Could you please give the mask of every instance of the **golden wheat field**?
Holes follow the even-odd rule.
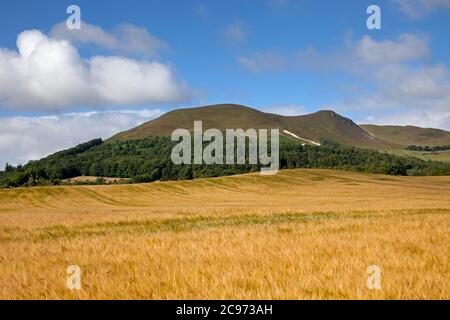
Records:
[[[287,170],[269,178],[257,174],[200,180],[132,185],[46,187],[0,190],[0,299],[450,299],[449,229],[450,225],[450,177],[396,177],[323,170]],[[367,267],[375,264],[382,269],[381,290],[369,290],[367,286]],[[67,268],[71,264],[81,268],[81,290],[69,290],[66,286]]]

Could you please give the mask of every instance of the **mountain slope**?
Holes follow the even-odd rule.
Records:
[[[387,143],[372,136],[357,125],[351,120],[341,116],[332,111],[320,111],[312,114],[299,116],[284,116],[262,112],[242,105],[224,104],[196,108],[175,110],[167,113],[157,119],[150,121],[130,130],[115,135],[111,140],[129,140],[138,139],[150,136],[170,136],[175,129],[182,128],[193,130],[193,123],[197,120],[203,120],[203,129],[216,128],[221,130],[242,128],[243,129],[253,128],[257,129],[264,128],[279,128],[281,134],[292,137],[296,136],[305,142],[309,141],[318,142],[323,138],[331,139],[343,144],[378,149],[386,148]]]
[[[431,146],[435,146],[450,145],[450,132],[438,129],[423,128],[412,126],[388,126],[366,125],[359,126],[371,134],[378,139],[387,141],[400,147],[405,147],[410,145]]]
[[[363,147],[376,148],[376,149],[385,147],[385,143],[382,141],[374,138],[351,120],[340,115],[332,111],[325,110],[306,115],[293,117],[282,117],[284,125],[289,128],[288,130],[298,135],[307,139],[319,141],[322,138],[328,138],[343,144]]]
[[[242,106],[236,105],[216,105],[214,106],[202,107],[187,109],[180,109],[169,112],[154,120],[150,121],[130,130],[118,134],[113,137],[121,140],[136,139],[151,136],[170,136],[175,129],[182,128],[193,130],[194,121],[202,120],[204,130],[210,128],[216,128],[222,130],[230,128],[240,128],[244,129],[251,128],[274,128],[278,126],[276,118],[257,110]]]

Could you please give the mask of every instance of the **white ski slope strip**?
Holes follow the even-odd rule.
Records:
[[[283,130],[284,133],[288,134],[297,139],[302,140],[308,142],[317,146],[321,146],[321,144],[317,142],[312,141],[304,138],[302,138],[293,133],[290,132],[286,130]]]

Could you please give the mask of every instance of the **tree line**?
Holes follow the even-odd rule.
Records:
[[[423,146],[411,145],[407,147],[406,146],[406,150],[414,151],[429,152],[434,152],[445,151],[450,150],[450,145],[436,146]]]
[[[90,176],[120,178],[128,178],[129,183],[139,183],[157,181],[180,180],[241,174],[251,172],[260,172],[261,164],[247,165],[174,165],[170,157],[172,149],[176,143],[171,141],[169,137],[149,137],[140,140],[116,141],[103,141],[99,139],[95,139],[70,149],[59,152],[38,161],[31,161],[25,165],[15,167],[8,165],[0,175],[0,187],[13,187],[61,184],[66,179],[81,176]],[[280,137],[280,169],[309,168],[337,169],[371,173],[376,173],[392,175],[413,175],[417,176],[434,175],[450,175],[450,163],[427,161],[412,157],[401,157],[375,151],[341,145],[332,141],[322,139],[322,146],[304,146],[288,138]]]

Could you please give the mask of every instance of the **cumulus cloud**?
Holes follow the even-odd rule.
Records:
[[[421,34],[403,34],[396,38],[377,40],[369,36],[365,36],[355,41],[348,39],[342,49],[334,52],[321,53],[312,46],[299,50],[292,56],[285,55],[268,51],[256,52],[249,56],[238,57],[238,62],[244,67],[255,73],[260,73],[266,71],[304,70],[325,72],[336,71],[352,76],[353,82],[352,90],[348,92],[343,92],[343,99],[334,103],[334,109],[341,112],[355,112],[365,116],[360,118],[363,122],[368,112],[375,121],[391,123],[408,123],[399,119],[406,119],[409,124],[440,128],[450,130],[450,124],[448,114],[450,107],[450,70],[447,65],[440,63],[431,63],[432,54],[429,45],[429,38]],[[290,115],[295,113],[285,109],[284,114]]]
[[[398,65],[387,66],[380,69],[374,76],[377,91],[349,98],[336,106],[340,110],[369,112],[376,123],[407,124],[445,129],[450,130],[450,70],[444,65],[440,65],[413,67]]]
[[[2,170],[7,162],[15,165],[20,164],[24,164],[31,160],[36,160],[60,150],[72,147],[80,143],[96,138],[101,138],[105,139],[110,137],[118,132],[129,129],[154,118],[162,114],[160,110],[145,109],[143,110],[123,110],[96,112],[73,113],[53,116],[33,117],[25,117],[21,116],[5,117],[0,117],[0,170]]]
[[[313,46],[298,50],[291,56],[277,52],[267,51],[255,52],[248,56],[242,56],[237,59],[241,65],[254,72],[271,71],[283,71],[287,69],[307,69],[317,71],[327,71],[341,69],[354,72],[371,66],[377,68],[382,65],[407,62],[419,60],[426,60],[430,55],[430,51],[428,45],[428,39],[425,35],[403,34],[394,40],[385,40],[377,41],[369,36],[365,36],[357,41],[353,41],[349,40],[344,50],[322,54]]]
[[[151,104],[183,101],[189,99],[190,93],[186,85],[176,77],[174,73],[168,65],[155,61],[150,62],[110,56],[96,56],[86,60],[81,58],[78,51],[70,42],[49,37],[37,30],[31,30],[20,33],[17,39],[18,52],[0,48],[0,103],[9,108],[19,110],[30,110],[55,111],[74,106],[97,106],[121,104]]]
[[[429,40],[425,35],[403,34],[393,40],[382,40],[378,41],[367,35],[356,41],[348,39],[345,47],[342,51],[329,52],[325,54],[321,53],[312,46],[297,51],[292,62],[292,67],[297,67],[301,69],[309,69],[322,71],[341,70],[352,73],[362,71],[374,70],[384,65],[404,63],[419,61],[424,61],[430,57],[431,53],[429,47]]]
[[[402,34],[396,41],[386,40],[376,41],[369,36],[365,36],[357,42],[354,48],[354,55],[364,63],[373,64],[384,64],[409,61],[425,58],[429,56],[428,42],[426,38],[410,34]]]
[[[381,69],[375,75],[378,80],[383,91],[393,97],[402,98],[404,97],[410,106],[417,106],[418,101],[421,106],[425,107],[424,102],[429,101],[437,107],[444,108],[449,108],[450,96],[450,74],[449,70],[445,65],[439,64],[440,65],[422,66],[417,68],[402,66],[387,66]]]
[[[376,115],[363,118],[357,122],[362,123],[367,123],[383,125],[401,125],[405,126],[409,125],[413,125],[426,128],[440,128],[446,130],[450,130],[450,111],[438,111],[416,110],[413,112],[399,112],[392,114],[385,115],[381,114]]]
[[[427,39],[407,34],[402,36],[396,41],[386,40],[376,41],[366,36],[355,44],[350,55],[356,58],[359,69],[366,72],[365,77],[373,81],[377,89],[372,99],[371,107],[384,108],[381,104],[374,103],[378,100],[387,106],[394,105],[398,107],[415,108],[431,108],[436,110],[449,109],[450,87],[450,72],[447,66],[443,64],[428,64],[424,59],[430,55]]]
[[[294,55],[289,56],[269,51],[256,52],[249,56],[242,56],[237,60],[241,65],[251,71],[257,73],[268,71],[279,72],[287,70],[310,71],[319,71],[325,73],[332,71],[342,72],[352,77],[353,83],[352,90],[348,92],[343,92],[343,99],[334,103],[334,109],[340,112],[356,112],[357,117],[362,114],[361,121],[371,120],[365,116],[369,113],[374,120],[379,122],[409,124],[440,128],[450,130],[450,124],[448,114],[450,107],[450,70],[446,64],[430,63],[432,55],[429,45],[429,38],[421,34],[403,34],[396,38],[377,40],[369,36],[365,36],[355,41],[348,39],[342,49],[334,52],[321,53],[312,46],[299,50]],[[295,110],[286,109],[272,112],[290,115],[295,114]]]
[[[391,0],[400,10],[402,12],[408,17],[414,19],[420,18],[434,11],[442,9],[446,10],[450,10],[450,0]]]
[[[76,44],[93,44],[110,51],[128,54],[140,54],[148,57],[157,55],[160,50],[167,48],[167,44],[150,33],[147,29],[136,26],[132,24],[126,23],[121,24],[109,32],[106,31],[99,26],[83,22],[80,29],[71,30],[67,28],[65,21],[53,26],[50,32],[51,37],[58,40],[66,40]]]
[[[423,35],[404,34],[395,39],[376,40],[369,36],[365,36],[356,41],[349,41],[343,50],[324,54],[319,52],[313,47],[298,51],[292,63],[292,68],[297,67],[301,70],[306,69],[325,72],[334,71],[340,71],[352,76],[357,89],[345,94],[343,100],[335,102],[335,109],[341,112],[353,111],[363,114],[370,113],[372,118],[362,117],[361,121],[368,121],[372,119],[379,122],[408,124],[449,129],[448,113],[450,109],[450,71],[447,65],[440,63],[430,63],[432,55],[429,45],[429,38]]]
[[[340,110],[367,111],[372,113],[374,119],[379,122],[408,124],[446,129],[450,129],[449,113],[450,107],[450,69],[444,64],[432,64],[423,59],[430,55],[427,39],[404,34],[397,42],[385,40],[380,42],[372,39],[363,39],[358,42],[351,54],[359,58],[358,69],[364,73],[365,80],[375,87],[373,91],[351,97],[337,105]],[[378,55],[373,54],[380,51]]]

